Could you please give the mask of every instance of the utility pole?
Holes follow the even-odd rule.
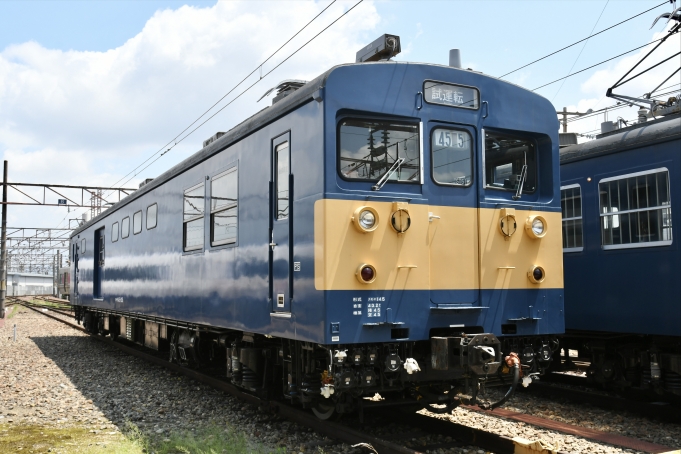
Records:
[[[564,107],[562,111],[555,112],[559,115],[560,115],[564,116],[561,122],[563,127],[563,133],[567,133],[567,125],[568,115],[572,115],[581,116],[589,114],[593,112],[593,110],[588,108],[587,112],[583,113],[577,112],[568,112],[566,107]]]
[[[2,209],[0,247],[0,319],[4,319],[5,315],[5,305],[7,286],[6,277],[7,279],[7,261],[6,238],[7,214],[7,186],[8,164],[7,160],[5,160],[3,174]]]

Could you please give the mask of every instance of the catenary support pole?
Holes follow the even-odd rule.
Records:
[[[8,161],[5,159],[3,172],[2,209],[1,231],[0,246],[0,318],[5,318],[5,306],[7,286],[6,280],[7,276],[7,260],[6,237],[7,213],[7,185],[8,165]]]

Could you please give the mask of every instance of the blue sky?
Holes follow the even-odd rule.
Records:
[[[219,130],[225,131],[265,105],[256,99],[280,80],[291,78],[310,79],[332,65],[354,61],[354,52],[383,33],[401,35],[403,52],[396,60],[447,64],[449,48],[461,48],[463,65],[497,77],[596,32],[662,3],[648,0],[528,1],[399,1],[367,0],[181,144],[138,175],[123,176],[161,148],[330,2],[238,1],[118,1],[0,0],[0,151],[10,162],[11,180],[109,186],[121,180],[134,187],[143,178],[154,177],[199,149],[201,141]],[[673,8],[667,4],[577,46],[506,77],[510,81],[531,89],[651,41],[665,29],[662,23],[649,30],[654,17]],[[601,108],[613,102],[604,96],[605,90],[634,63],[641,50],[537,91],[561,109]],[[267,70],[356,2],[351,0],[339,0],[263,69]],[[55,225],[65,216],[58,211],[28,221],[25,216],[30,211],[15,209],[9,218],[13,223]],[[590,132],[605,118],[600,116],[570,124],[571,131]],[[643,78],[628,94],[642,94],[655,81]],[[678,34],[663,50],[663,54],[678,51],[681,44]],[[635,109],[618,112],[626,119],[635,117]],[[54,172],[56,162],[69,171]],[[680,83],[679,77],[667,84]]]

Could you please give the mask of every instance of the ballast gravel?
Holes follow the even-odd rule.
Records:
[[[333,443],[310,429],[265,413],[226,394],[190,379],[145,362],[99,342],[80,332],[32,311],[20,311],[0,329],[0,423],[8,425],[69,426],[88,427],[92,432],[119,433],[131,422],[150,438],[162,439],[175,432],[196,429],[206,424],[228,426],[246,435],[254,445],[258,444],[266,451],[344,453],[371,452],[365,449]],[[523,394],[517,397],[506,408],[670,446],[681,446],[681,427],[564,403],[559,404],[542,398]],[[561,451],[586,453],[628,453],[635,452],[614,447],[457,407],[451,415],[432,415],[462,424],[512,437],[540,440]],[[483,449],[463,446],[426,451],[439,454],[452,453],[487,454]],[[449,442],[448,437],[430,436],[410,440],[414,447]],[[392,430],[405,433],[410,430],[391,423]],[[13,327],[17,325],[17,340],[13,341]]]

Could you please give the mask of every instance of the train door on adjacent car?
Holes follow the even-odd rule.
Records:
[[[290,158],[290,132],[272,140],[272,167],[270,183],[270,296],[272,303],[272,312],[286,314],[290,313],[292,293],[290,261],[291,253],[290,240],[292,227],[291,208],[293,177],[291,173]]]
[[[102,298],[102,280],[104,261],[104,249],[105,237],[104,228],[100,228],[94,232],[94,251],[93,258],[94,262],[93,285],[93,298]]]
[[[473,127],[436,122],[431,122],[424,141],[429,143],[432,182],[436,185],[438,193],[443,195],[440,202],[429,207],[430,281],[431,294],[430,299],[439,309],[456,311],[462,315],[467,311],[476,311],[480,301],[478,283],[478,242],[477,189],[474,177],[475,173],[476,135]]]
[[[77,239],[72,246],[72,256],[74,267],[73,280],[74,278],[73,285],[73,296],[72,303],[77,304],[79,295],[78,290],[79,263],[79,255],[78,250],[79,248]]]

